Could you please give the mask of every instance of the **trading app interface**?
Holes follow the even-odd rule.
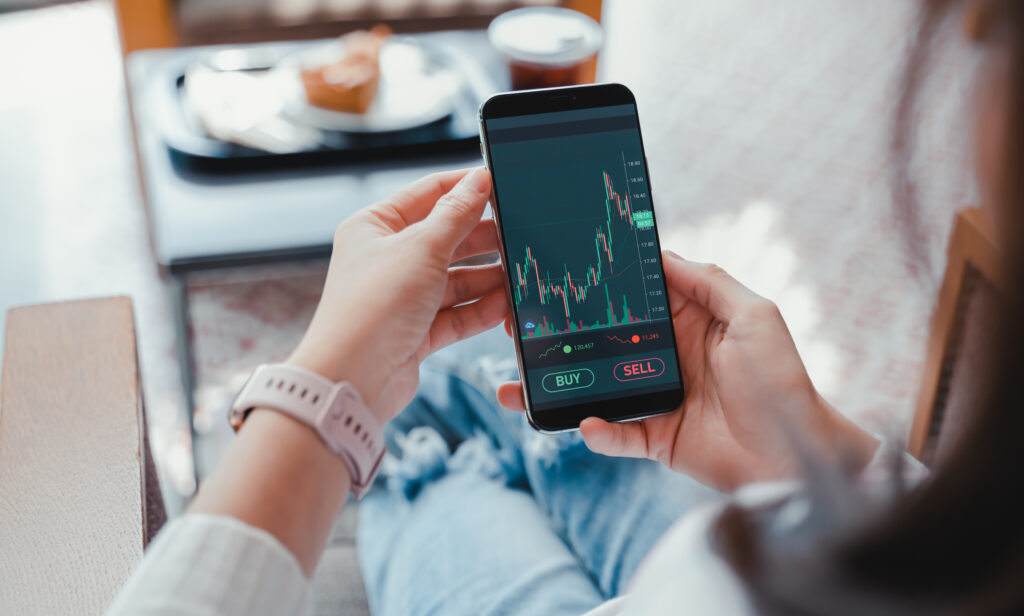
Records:
[[[680,384],[667,298],[635,108],[632,104],[486,120],[486,126],[516,319],[519,327],[526,383],[535,412],[594,401],[679,389]]]

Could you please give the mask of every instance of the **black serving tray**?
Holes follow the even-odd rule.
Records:
[[[273,153],[211,138],[192,118],[184,105],[186,72],[195,57],[162,66],[156,93],[160,136],[166,145],[175,167],[185,171],[215,174],[363,162],[400,156],[405,158],[443,153],[470,152],[478,147],[477,108],[492,93],[507,88],[507,77],[502,60],[490,49],[448,44],[435,33],[408,36],[449,60],[464,73],[463,83],[455,96],[452,114],[435,122],[407,130],[371,133],[349,133],[337,131],[323,131],[322,143],[312,148],[282,153]],[[323,41],[268,45],[264,55],[268,66],[305,45],[317,45]]]

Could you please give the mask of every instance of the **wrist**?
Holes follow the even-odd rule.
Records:
[[[260,439],[272,436],[276,447],[285,458],[302,460],[302,468],[318,468],[317,474],[322,474],[332,484],[344,484],[343,493],[347,493],[351,482],[351,471],[340,456],[334,453],[313,427],[286,414],[270,409],[258,407],[251,412],[244,425],[252,439]]]
[[[325,444],[311,427],[284,414],[257,407],[251,413],[214,473],[201,484],[199,492],[189,508],[190,512],[231,516],[272,534],[296,556],[307,576],[311,577],[330,532],[331,526],[343,506],[351,485],[351,473],[344,461]]]
[[[349,349],[359,348],[358,345],[335,346],[327,353],[319,352],[315,349],[306,348],[301,343],[286,360],[286,363],[300,367],[313,372],[335,383],[346,381],[358,390],[366,406],[372,409],[380,395],[384,385],[380,378],[382,372],[374,362]]]
[[[880,445],[877,439],[841,413],[819,395],[819,400],[829,421],[829,430],[825,445],[830,456],[837,459],[843,466],[850,467],[859,471],[869,463]]]
[[[307,426],[326,446],[346,463],[351,473],[353,491],[358,499],[369,489],[378,471],[386,449],[381,422],[367,406],[362,396],[350,381],[335,382],[296,364],[265,364],[258,366],[232,403],[230,417],[232,426],[238,431],[254,408],[272,409]]]

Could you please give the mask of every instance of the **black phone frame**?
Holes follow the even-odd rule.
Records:
[[[494,174],[485,120],[628,104],[633,106],[648,187],[657,248],[660,255],[661,249],[649,170],[641,132],[635,96],[626,86],[616,83],[604,83],[587,85],[519,91],[495,94],[481,104],[478,115],[481,140],[481,150],[486,166],[492,173],[492,209],[497,227],[502,268],[505,275],[505,289],[511,306],[511,276],[506,266],[507,258],[496,187],[498,179]],[[521,333],[513,307],[512,325],[518,365],[521,378],[527,417],[531,425],[540,432],[554,433],[578,429],[581,421],[589,417],[598,417],[608,421],[619,422],[641,419],[673,411],[682,404],[685,394],[685,384],[682,379],[681,364],[677,358],[676,367],[680,388],[632,396],[628,395],[604,400],[533,412],[523,359]],[[675,332],[671,331],[672,347],[677,348]],[[658,262],[664,279],[664,263]]]

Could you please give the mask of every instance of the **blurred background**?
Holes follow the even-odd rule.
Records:
[[[225,417],[229,401],[256,363],[284,358],[301,334],[319,298],[333,229],[350,213],[430,171],[479,164],[475,112],[486,95],[507,89],[605,80],[623,82],[637,94],[663,245],[689,258],[716,262],[780,305],[817,386],[839,409],[873,429],[907,432],[931,307],[942,274],[947,239],[956,209],[977,202],[967,138],[969,95],[976,59],[955,14],[930,41],[929,74],[913,117],[916,143],[910,166],[921,228],[913,247],[894,220],[891,170],[892,122],[901,94],[900,74],[918,19],[915,2],[816,0],[705,0],[632,2],[628,0],[104,0],[0,0],[0,311],[21,304],[113,295],[132,297],[151,448],[170,513],[179,512],[232,436]],[[497,331],[474,347],[513,351]],[[925,262],[908,265],[907,254],[926,254]],[[352,53],[369,47],[372,63]]]

